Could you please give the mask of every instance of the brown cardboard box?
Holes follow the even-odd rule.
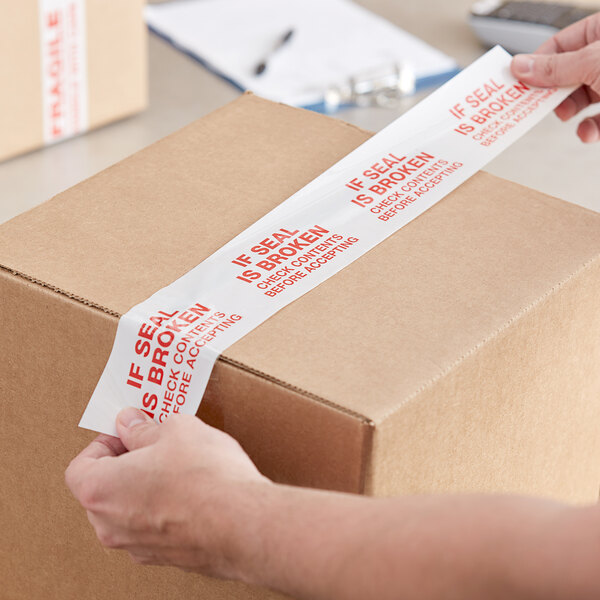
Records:
[[[218,362],[198,415],[237,437],[264,473],[278,481],[369,494],[483,491],[537,494],[574,502],[594,501],[598,494],[600,454],[600,215],[486,174],[481,173],[359,260],[266,322],[227,351]],[[109,354],[120,314],[184,273],[370,136],[365,132],[342,122],[247,95],[0,227],[0,392],[2,433],[0,437],[0,563],[3,599],[24,600],[243,598],[272,597],[265,592],[169,570],[134,566],[123,553],[102,551],[84,514],[64,487],[63,472],[69,461],[94,435],[76,426]]]
[[[89,128],[92,129],[142,110],[147,104],[147,32],[142,16],[144,0],[85,0],[87,59]],[[0,0],[0,80],[3,84],[3,91],[0,97],[0,160],[43,146],[41,48],[38,0]]]

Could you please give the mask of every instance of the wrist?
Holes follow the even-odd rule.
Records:
[[[277,513],[276,504],[280,486],[264,478],[258,480],[240,483],[229,486],[215,503],[214,528],[219,531],[221,540],[217,551],[223,559],[223,568],[222,577],[255,585],[266,585],[263,574],[269,560],[266,537],[268,532],[270,518]]]
[[[352,521],[357,514],[356,510],[358,506],[364,507],[363,498],[332,492],[302,488],[269,482],[267,486],[256,486],[251,493],[252,498],[248,503],[249,508],[240,541],[247,540],[241,549],[236,578],[249,584],[266,587],[293,597],[317,599],[321,598],[340,597],[341,587],[335,580],[339,571],[345,566],[348,546],[352,546],[356,531]]]
[[[289,593],[290,561],[295,563],[301,559],[296,555],[298,536],[295,523],[304,516],[298,514],[298,505],[305,505],[313,495],[313,491],[281,484],[277,484],[269,480],[262,482],[254,482],[239,490],[244,496],[234,503],[243,509],[237,511],[236,522],[231,532],[232,550],[236,557],[233,578],[248,584],[270,588]]]

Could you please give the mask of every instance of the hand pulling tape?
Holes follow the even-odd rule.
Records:
[[[160,423],[176,412],[196,414],[215,362],[223,351],[282,308],[325,281],[438,202],[538,122],[571,93],[572,89],[534,88],[515,80],[509,72],[510,55],[497,46],[400,118],[378,133],[176,281],[155,293],[121,317],[111,355],[79,425],[115,436],[115,418],[120,408],[136,405]]]
[[[50,144],[81,133],[89,128],[85,0],[40,0],[38,5],[41,59],[43,140],[45,144]]]

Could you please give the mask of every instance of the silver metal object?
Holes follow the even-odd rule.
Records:
[[[343,105],[372,106],[378,106],[392,108],[398,106],[403,98],[414,93],[416,85],[416,79],[414,71],[408,64],[395,62],[360,74],[349,78],[346,82],[331,86],[325,90],[324,99],[326,111],[333,112]]]

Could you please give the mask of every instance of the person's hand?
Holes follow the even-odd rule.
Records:
[[[452,591],[455,598],[478,600],[482,598],[545,599],[600,598],[600,580],[598,576],[600,517],[598,507],[571,507],[547,500],[487,495],[427,496],[376,498],[274,484],[260,475],[245,453],[232,438],[192,417],[172,415],[165,424],[157,425],[137,409],[126,409],[117,419],[118,438],[100,435],[68,467],[65,480],[78,500],[83,504],[101,542],[111,548],[124,548],[140,563],[169,565],[267,587],[301,600],[362,600],[367,597],[382,600],[443,600]]]
[[[539,47],[534,54],[529,55],[521,54],[514,57],[511,66],[513,75],[525,83],[543,87],[557,86],[582,85],[556,108],[555,112],[560,119],[565,121],[571,118],[590,105],[600,100],[600,12],[571,25],[558,33]],[[583,142],[590,143],[600,140],[600,114],[582,120],[578,127],[577,134]]]
[[[121,412],[117,420],[118,438],[100,435],[71,462],[65,474],[66,482],[77,500],[83,505],[101,543],[107,547],[127,550],[138,563],[170,565],[219,577],[242,578],[243,550],[246,534],[250,535],[248,512],[254,510],[253,505],[272,484],[259,473],[237,442],[228,435],[209,426],[192,416],[175,415],[159,426],[139,410],[131,408]]]

